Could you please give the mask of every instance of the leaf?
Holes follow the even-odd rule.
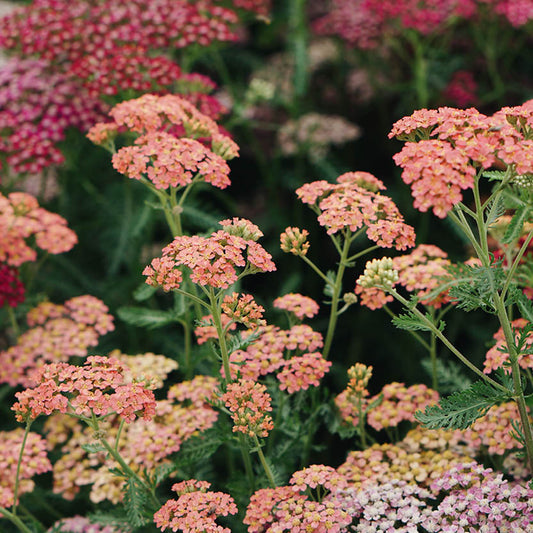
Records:
[[[97,453],[106,451],[105,447],[99,442],[94,442],[96,443],[81,444],[81,448],[85,451],[89,453]]]
[[[466,429],[472,425],[475,420],[484,416],[491,407],[504,400],[508,399],[508,396],[503,394],[484,381],[477,381],[468,388],[462,391],[456,392],[447,397],[441,399],[439,404],[428,406],[423,412],[419,411],[415,414],[415,418],[425,427],[432,429]]]
[[[430,331],[432,330],[430,326],[418,316],[411,312],[406,313],[398,315],[392,319],[393,324],[400,329],[410,331],[414,331],[418,330],[423,331]],[[445,322],[441,320],[437,326],[439,330],[443,330],[445,326]],[[429,313],[426,313],[426,318],[433,324],[433,319]]]
[[[144,509],[149,499],[148,495],[145,489],[139,485],[135,479],[130,477],[126,479],[126,485],[124,489],[124,504],[128,520],[131,526],[135,528],[140,527],[148,523],[149,519],[144,513]]]
[[[487,178],[491,180],[503,181],[506,175],[506,171],[487,171],[483,172],[483,177]]]
[[[521,290],[518,290],[516,297],[516,304],[520,311],[522,317],[526,319],[531,323],[533,323],[533,304]]]
[[[528,206],[524,206],[516,210],[509,224],[502,240],[502,244],[509,244],[517,240],[521,235],[524,224],[528,219],[531,213],[532,209]]]
[[[150,298],[157,290],[156,286],[149,285],[146,283],[142,283],[133,291],[133,298],[139,302],[144,301]]]
[[[488,211],[486,217],[486,222],[488,228],[497,221],[501,216],[505,214],[505,206],[503,200],[500,196],[496,196],[498,197],[493,198],[490,203],[488,207]]]
[[[323,291],[324,295],[331,298],[333,297],[333,289],[335,282],[335,272],[330,270],[329,269],[326,274],[327,279],[332,283],[325,283]]]
[[[212,428],[201,435],[187,440],[182,446],[173,462],[176,469],[181,468],[199,463],[201,461],[205,461],[212,456],[225,440],[220,436]]]
[[[118,308],[117,312],[120,319],[127,323],[135,326],[146,327],[150,329],[154,329],[162,327],[176,321],[176,315],[172,312],[141,307],[129,306]]]
[[[472,381],[462,372],[462,366],[461,366],[453,361],[444,361],[440,359],[436,359],[436,370],[438,389],[440,393],[452,393],[458,390],[466,389],[472,385]],[[421,361],[422,368],[431,376],[433,372],[432,360],[430,358],[426,358]]]

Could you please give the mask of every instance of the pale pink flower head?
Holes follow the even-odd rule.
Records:
[[[336,469],[332,467],[319,464],[315,464],[293,473],[289,483],[298,491],[304,492],[308,489],[315,489],[319,486],[329,491],[333,492],[346,487],[347,482],[344,476],[338,473]]]
[[[244,275],[272,271],[276,268],[269,253],[257,242],[233,235],[224,230],[219,230],[208,237],[194,236],[177,236],[172,243],[163,248],[163,257],[154,259],[151,264],[144,269],[143,274],[148,277],[146,282],[151,285],[161,285],[166,290],[179,287],[182,279],[181,268],[186,266],[190,271],[190,279],[195,283],[216,288],[227,288]]]
[[[279,372],[277,374],[277,378],[280,383],[279,388],[291,394],[300,390],[306,390],[311,386],[319,386],[320,381],[329,370],[331,366],[331,361],[325,360],[321,354],[316,351],[311,353],[305,353],[299,356],[294,356],[286,361]]]
[[[319,312],[319,307],[315,300],[309,297],[296,293],[289,293],[275,299],[273,303],[275,308],[282,309],[296,316],[300,321],[307,317],[308,318],[312,318]]]
[[[240,432],[250,437],[266,437],[274,427],[272,419],[268,413],[272,410],[271,403],[271,399],[264,385],[245,379],[241,379],[229,384],[225,393],[221,396],[221,400],[231,412],[234,424],[233,429],[234,432]]]
[[[295,192],[302,202],[309,205],[318,215],[319,224],[326,228],[328,234],[332,235],[341,231],[355,232],[364,227],[368,238],[380,246],[388,248],[392,247],[401,250],[414,246],[415,233],[413,228],[405,223],[403,217],[392,200],[376,191],[383,188],[383,184],[371,174],[360,172],[349,172],[338,177],[336,184],[326,182],[322,180],[305,184]]]

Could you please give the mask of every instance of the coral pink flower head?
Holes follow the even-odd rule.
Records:
[[[274,307],[285,310],[295,315],[298,319],[303,320],[305,317],[310,318],[314,317],[319,311],[319,307],[315,300],[303,295],[295,293],[289,293],[275,299],[273,303]]]

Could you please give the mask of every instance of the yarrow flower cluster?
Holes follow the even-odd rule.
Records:
[[[404,287],[407,291],[415,293],[419,301],[423,304],[437,309],[451,301],[447,290],[437,291],[450,276],[447,269],[451,264],[446,253],[436,246],[432,245],[419,245],[411,253],[394,257],[390,262],[392,269],[398,273],[397,278],[393,285],[399,284]],[[366,278],[364,274],[356,284],[355,294],[359,296],[361,305],[367,306],[371,309],[378,309],[388,302],[392,301],[392,297],[373,285],[363,286],[373,282],[371,277]],[[375,263],[366,264],[368,269],[377,269],[377,259]],[[392,281],[397,276],[393,276]]]
[[[247,294],[239,294],[234,292],[225,296],[221,304],[221,310],[228,318],[236,323],[243,324],[245,327],[250,328],[266,325],[266,322],[263,318],[264,308],[256,303],[251,295]]]
[[[322,180],[305,184],[295,192],[302,202],[309,205],[317,212],[319,223],[327,228],[327,233],[331,235],[343,230],[354,232],[364,227],[368,238],[379,246],[388,248],[392,247],[401,250],[414,246],[415,233],[413,228],[405,223],[403,217],[394,203],[390,198],[381,194],[377,191],[385,188],[382,182],[369,173],[363,172],[348,172],[338,177],[336,185]]]
[[[18,495],[32,491],[34,487],[33,476],[49,471],[53,468],[46,454],[46,442],[38,433],[29,432],[26,441],[20,464],[19,472],[17,474],[17,467],[22,444],[24,439],[24,431],[21,427],[11,431],[0,431],[0,463],[2,467],[0,471],[0,507],[9,508],[14,504],[15,492],[16,481],[18,476]]]
[[[80,516],[75,516],[63,519],[55,523],[46,533],[123,533],[127,533],[126,530],[118,526],[110,525],[102,525],[96,522],[92,522],[88,518]]]
[[[282,309],[294,315],[300,320],[304,320],[304,318],[312,318],[318,314],[319,306],[316,301],[309,297],[296,293],[289,293],[274,299],[273,306],[279,309]]]
[[[167,291],[179,288],[183,278],[180,267],[187,267],[191,271],[190,278],[194,283],[215,288],[227,288],[245,275],[254,273],[274,271],[276,267],[270,256],[261,245],[253,240],[248,240],[229,233],[225,229],[212,233],[210,237],[192,236],[179,236],[171,243],[164,248],[162,257],[154,259],[151,264],[144,269],[143,274],[147,277],[146,284],[160,286]]]
[[[78,84],[75,78],[69,74],[54,72],[47,62],[39,59],[22,59],[12,58],[0,68],[0,130],[2,134],[0,141],[0,148],[13,172],[35,174],[52,165],[58,165],[64,162],[64,157],[58,145],[65,138],[66,130],[71,127],[84,131],[98,121],[104,118],[105,107]]]
[[[243,433],[250,437],[267,437],[269,432],[273,429],[274,425],[271,416],[267,413],[272,411],[270,394],[269,396],[264,385],[249,380],[241,379],[229,384],[226,391],[220,399],[230,411],[234,422],[233,431]]]
[[[487,116],[472,108],[463,110],[445,107],[434,110],[421,109],[395,123],[389,135],[407,141],[401,152],[394,156],[395,163],[403,168],[402,179],[411,186],[415,207],[423,212],[431,208],[436,216],[444,218],[454,205],[462,200],[462,190],[472,189],[477,169],[487,169],[496,164],[502,163],[513,168],[517,175],[533,173],[533,161],[531,157],[532,140],[527,136],[527,129],[533,122],[533,102],[529,101],[520,106],[502,109],[491,116]]]
[[[67,221],[59,215],[50,212],[41,207],[33,196],[22,192],[13,192],[5,196],[0,193],[0,262],[8,265],[17,267],[26,262],[35,261],[37,257],[37,251],[27,242],[34,239],[36,247],[52,254],[59,254],[69,251],[77,242],[77,235],[67,227]]]
[[[12,407],[18,421],[32,420],[42,414],[49,415],[55,412],[67,413],[71,409],[78,415],[89,417],[93,414],[98,416],[116,413],[126,421],[131,422],[138,416],[149,419],[155,414],[155,402],[153,392],[145,388],[142,382],[124,383],[123,373],[124,369],[123,365],[115,359],[101,356],[89,356],[83,366],[76,366],[65,363],[53,363],[45,365],[38,370],[34,379],[36,386],[16,393],[17,402]]]
[[[191,103],[181,96],[175,95],[167,95],[159,96],[151,94],[147,94],[138,98],[122,102],[113,107],[109,113],[114,122],[100,123],[91,128],[87,135],[90,140],[96,144],[106,145],[116,136],[118,132],[127,130],[140,135],[137,144],[149,143],[149,139],[161,139],[168,144],[163,152],[167,151],[171,148],[175,151],[180,144],[172,145],[169,137],[153,135],[158,134],[171,134],[178,139],[184,137],[194,140],[198,139],[209,140],[210,149],[214,155],[226,160],[232,159],[238,155],[238,146],[231,140],[229,136],[222,132],[214,120],[200,111]],[[141,151],[138,159],[146,159],[150,154],[143,156]]]
[[[29,311],[26,318],[29,329],[19,336],[15,345],[0,353],[0,382],[8,383],[14,386],[21,384],[26,386],[30,384],[34,372],[44,364],[50,362],[65,361],[74,356],[85,357],[89,347],[97,346],[100,336],[114,330],[113,318],[108,312],[107,306],[94,296],[84,295],[67,300],[63,305],[44,302]]]
[[[190,480],[176,484],[171,488],[179,494],[178,500],[168,500],[154,515],[154,523],[163,531],[170,529],[175,532],[179,530],[185,533],[199,533],[207,531],[215,533],[231,533],[231,529],[222,527],[216,523],[216,517],[236,514],[238,510],[233,498],[226,493],[208,491],[211,484],[203,481]]]

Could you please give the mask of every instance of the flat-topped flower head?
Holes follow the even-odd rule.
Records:
[[[164,190],[170,188],[182,188],[190,184],[194,181],[203,181],[221,189],[225,188],[230,185],[229,172],[229,167],[224,159],[210,150],[204,145],[196,140],[187,138],[177,138],[169,133],[161,131],[157,131],[144,134],[137,138],[134,145],[122,147],[113,156],[112,161],[114,169],[130,178],[140,180],[149,180],[156,189]]]
[[[415,234],[413,228],[405,223],[403,217],[392,200],[377,191],[383,188],[382,182],[369,173],[361,172],[349,172],[337,177],[337,183],[333,184],[322,180],[305,184],[295,191],[302,202],[309,205],[317,212],[319,223],[327,229],[327,233],[332,235],[340,231],[348,231],[355,232],[365,226],[367,237],[375,242],[381,247],[394,247],[399,250],[403,250],[414,245]]]
[[[7,509],[15,503],[15,488],[18,484],[18,496],[32,491],[34,487],[33,476],[50,471],[52,466],[47,456],[47,443],[41,436],[33,432],[28,433],[24,448],[24,452],[20,458],[20,467],[18,468],[19,457],[24,438],[24,431],[21,427],[11,431],[0,431],[0,463],[3,467],[0,471],[0,506]]]
[[[57,411],[65,413],[72,409],[75,414],[89,417],[93,414],[98,416],[116,413],[128,422],[132,421],[138,416],[149,419],[155,414],[155,399],[152,391],[145,388],[142,382],[125,383],[123,375],[124,370],[122,364],[116,359],[100,356],[89,356],[84,365],[80,367],[63,363],[54,363],[46,365],[39,369],[35,377],[36,386],[15,394],[18,400],[12,407],[18,421],[32,420],[43,414],[48,415]]]
[[[311,352],[298,356],[294,356],[285,361],[281,369],[276,376],[280,384],[279,386],[280,390],[285,390],[290,394],[302,390],[306,390],[311,386],[319,386],[320,381],[329,370],[332,363],[324,359],[321,353],[315,352]]]
[[[250,437],[266,437],[274,426],[271,416],[268,413],[272,411],[270,394],[269,396],[264,385],[245,379],[241,379],[229,384],[225,393],[221,396],[221,400],[231,412],[234,424],[233,429],[234,432],[240,432]]]
[[[309,233],[307,230],[293,227],[287,227],[280,237],[282,251],[286,253],[291,253],[298,256],[304,256],[307,254],[310,244],[307,240]]]
[[[222,527],[216,523],[217,516],[224,516],[236,514],[238,510],[233,498],[229,495],[224,493],[207,491],[209,483],[193,480],[175,485],[172,488],[180,494],[178,500],[168,500],[154,515],[154,521],[157,527],[163,531],[170,529],[175,532],[179,530],[185,533],[202,533],[208,531],[214,533],[231,533],[231,529]],[[189,492],[188,489],[196,489]]]
[[[33,373],[44,364],[50,362],[66,361],[73,356],[83,357],[87,355],[89,348],[97,345],[100,337],[114,329],[113,319],[104,303],[89,294],[68,299],[63,305],[44,302],[29,311],[26,318],[27,323],[30,328],[19,336],[16,344],[4,351],[0,351],[0,382],[8,383],[14,386],[19,385],[30,386]]]
[[[154,259],[151,264],[144,269],[143,273],[147,278],[146,283],[156,286],[160,285],[166,290],[178,288],[182,280],[181,267],[187,267],[190,271],[190,279],[195,283],[216,288],[227,288],[243,276],[260,272],[270,272],[276,269],[271,257],[261,245],[254,241],[230,234],[225,229],[212,233],[210,237],[192,236],[177,236],[172,243],[163,248],[163,257]]]
[[[312,318],[319,312],[319,307],[316,301],[309,297],[296,293],[289,293],[275,299],[273,303],[274,307],[285,310],[290,313],[294,314],[299,320],[303,320],[305,318]]]
[[[294,472],[289,482],[296,490],[304,492],[308,489],[315,489],[319,486],[332,492],[346,487],[347,483],[345,478],[335,468],[319,464],[314,464],[299,471]]]
[[[397,283],[399,278],[398,271],[394,269],[393,260],[390,258],[387,257],[379,259],[374,259],[366,263],[364,273],[357,279],[357,284],[364,288],[377,288],[388,289],[393,287]]]
[[[59,254],[69,251],[77,242],[77,236],[67,225],[67,221],[62,217],[41,207],[33,196],[23,192],[13,192],[5,196],[0,193],[0,262],[6,263],[11,266],[19,266],[27,261],[36,261],[37,255],[35,247],[52,254]],[[30,242],[34,240],[35,246]]]

